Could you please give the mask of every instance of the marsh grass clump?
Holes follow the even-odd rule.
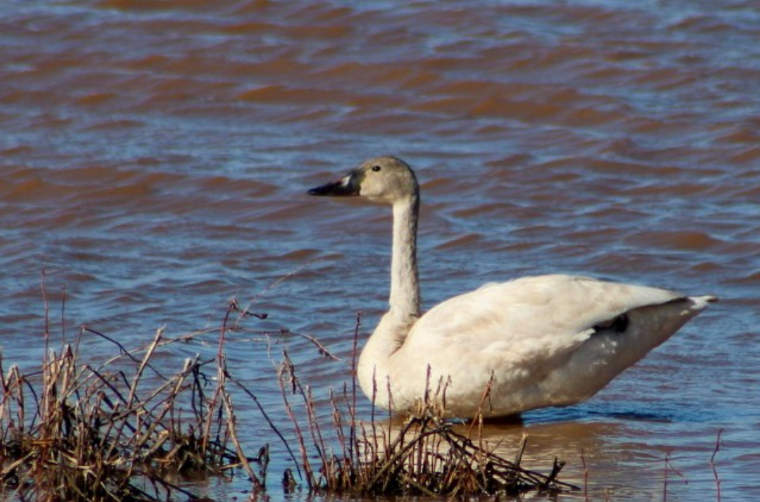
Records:
[[[243,319],[264,315],[249,314],[232,301],[219,330],[206,330],[176,338],[165,337],[161,328],[146,345],[130,351],[112,337],[85,326],[73,344],[62,343],[57,350],[50,350],[47,323],[44,338],[45,349],[41,369],[29,372],[0,361],[0,498],[23,501],[118,501],[196,500],[195,495],[181,485],[189,477],[242,474],[251,482],[250,498],[266,497],[270,450],[267,444],[253,454],[243,449],[233,399],[251,399],[281,443],[294,468],[285,470],[281,478],[284,492],[299,490],[310,495],[391,496],[420,495],[463,499],[481,496],[510,495],[535,490],[552,494],[577,488],[556,479],[563,464],[556,460],[549,475],[521,468],[522,449],[513,462],[496,455],[481,438],[481,421],[465,425],[445,421],[433,401],[421,403],[420,409],[401,425],[390,415],[377,417],[373,406],[368,420],[360,419],[355,375],[327,400],[314,399],[311,388],[302,384],[286,347],[277,374],[286,413],[290,420],[290,433],[283,434],[275,423],[282,423],[282,410],[265,409],[254,392],[234,377],[226,362],[225,340],[231,332],[255,332],[242,326]],[[173,370],[164,346],[218,333],[216,356],[187,358]],[[88,335],[110,343],[117,355],[96,364],[83,359],[80,348]],[[324,358],[337,359],[313,337],[282,331],[278,333],[256,332],[267,337],[278,335],[297,336],[310,342]],[[361,319],[358,315],[353,339],[352,374],[356,374],[358,336]],[[236,321],[229,320],[233,313],[239,314]]]
[[[266,466],[266,451],[251,459],[245,456],[238,440],[231,395],[227,388],[226,359],[221,351],[216,359],[201,361],[197,355],[189,359],[170,377],[153,360],[158,347],[177,340],[163,338],[163,330],[158,330],[152,342],[138,350],[128,351],[121,344],[94,330],[84,327],[75,345],[63,344],[59,351],[47,350],[40,371],[24,374],[16,364],[6,370],[0,359],[0,458],[0,496],[8,499],[54,501],[97,501],[108,500],[149,501],[173,499],[178,493],[191,500],[195,496],[173,482],[181,476],[219,474],[236,467],[245,469],[255,489],[263,492]],[[119,350],[118,355],[96,366],[83,361],[78,350],[83,336],[89,332],[115,343]],[[216,378],[210,378],[204,371],[216,361]],[[259,474],[250,466],[259,463]]]
[[[331,395],[330,401],[334,441],[326,440],[325,426],[320,423],[311,389],[301,384],[292,361],[285,350],[280,368],[280,382],[285,405],[299,444],[304,477],[310,493],[347,494],[369,496],[423,496],[465,499],[503,495],[517,495],[531,490],[551,494],[580,490],[576,486],[557,480],[564,463],[556,458],[549,474],[543,474],[523,468],[520,464],[527,437],[523,441],[514,461],[510,461],[494,453],[482,439],[482,417],[467,424],[458,424],[444,419],[440,401],[433,392],[402,425],[393,427],[392,412],[387,420],[376,417],[374,407],[369,421],[360,421],[357,416],[357,384],[355,376],[349,384],[345,384],[341,393]],[[356,375],[357,343],[360,315],[354,332],[353,375]],[[298,396],[303,411],[298,413],[289,396]],[[313,462],[309,443],[317,454],[318,462]],[[286,475],[284,485],[291,484],[292,475]]]
[[[397,431],[381,428],[378,423],[348,424],[337,414],[335,424],[339,429],[343,441],[352,441],[352,448],[343,442],[341,453],[332,453],[326,445],[318,446],[319,458],[319,469],[307,468],[305,474],[311,492],[371,496],[423,496],[465,499],[503,495],[518,495],[531,490],[553,495],[563,492],[579,490],[576,486],[559,481],[557,477],[564,463],[556,459],[551,472],[547,475],[520,467],[520,459],[526,444],[524,440],[517,460],[512,462],[496,454],[486,446],[457,431],[457,424],[443,420],[429,407],[422,414],[409,417]],[[304,455],[304,463],[309,462]]]

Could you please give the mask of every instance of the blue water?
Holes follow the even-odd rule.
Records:
[[[135,347],[143,344],[163,325],[170,338],[210,329],[189,343],[171,345],[160,357],[168,372],[197,352],[213,358],[218,330],[231,297],[270,317],[245,320],[246,331],[229,335],[228,354],[231,370],[250,385],[278,419],[286,424],[274,372],[284,344],[320,400],[350,377],[351,340],[357,311],[363,313],[362,341],[371,331],[386,306],[390,219],[384,208],[308,198],[306,189],[341,175],[368,157],[391,152],[414,165],[424,189],[419,258],[425,308],[487,282],[531,274],[569,272],[719,296],[723,299],[587,403],[561,410],[541,410],[526,414],[521,424],[492,425],[485,431],[510,457],[524,430],[532,438],[527,460],[547,472],[555,455],[567,459],[567,479],[581,480],[582,456],[589,462],[591,500],[663,500],[665,454],[686,478],[669,477],[667,500],[717,500],[709,463],[720,428],[724,439],[715,463],[722,480],[722,500],[749,500],[760,495],[760,422],[758,326],[760,322],[760,102],[760,34],[757,10],[751,2],[539,2],[459,4],[370,2],[360,6],[331,2],[294,5],[241,0],[225,3],[1,2],[0,28],[0,338],[5,366],[36,367],[43,354],[43,271],[50,310],[52,344],[75,340],[84,324]],[[240,397],[240,422],[252,451],[274,438],[252,404]],[[230,483],[209,479],[196,488],[220,499],[243,496],[249,485],[239,476]],[[83,355],[99,360],[113,354],[114,346],[88,334],[82,341]],[[303,338],[279,335],[282,328],[316,337],[342,360],[327,361]],[[280,450],[273,458],[271,480],[291,464]],[[273,499],[306,499],[304,492],[286,496],[275,481],[269,493]],[[360,397],[361,412],[369,414],[369,403]]]

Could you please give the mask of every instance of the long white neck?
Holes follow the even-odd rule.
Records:
[[[416,253],[417,247],[417,228],[419,208],[419,197],[417,193],[410,197],[396,202],[393,206],[393,234],[390,295],[389,302],[391,317],[403,323],[412,324],[420,315],[420,296]]]
[[[402,346],[410,330],[420,316],[420,297],[416,256],[416,240],[419,205],[419,197],[416,193],[413,197],[395,203],[393,207],[393,242],[391,270],[391,289],[389,303],[390,309],[382,318],[379,324],[365,346],[359,359],[357,375],[361,386],[367,396],[375,396],[379,405],[387,409],[390,397],[389,385],[397,390],[394,394],[397,405],[404,406],[410,404],[403,402],[405,398],[398,390],[396,381],[407,369],[402,361],[397,361],[393,357]]]

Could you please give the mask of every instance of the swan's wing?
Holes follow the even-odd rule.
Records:
[[[648,287],[607,282],[584,277],[561,275],[548,275],[523,278],[503,283],[489,284],[479,289],[450,299],[434,307],[419,320],[411,331],[406,343],[414,344],[417,337],[435,336],[441,343],[451,339],[475,337],[481,341],[481,345],[520,343],[532,338],[542,338],[547,335],[556,336],[571,336],[585,332],[626,312],[640,307],[665,303],[685,295],[676,292]]]
[[[669,337],[684,323],[699,312],[713,297],[686,297],[676,292],[646,287],[605,282],[583,277],[552,275],[524,278],[509,282],[491,285],[451,299],[435,307],[417,321],[400,350],[399,364],[404,366],[409,381],[420,382],[419,368],[430,368],[432,381],[449,380],[447,395],[455,413],[466,413],[476,409],[484,389],[493,382],[490,414],[505,415],[543,406],[571,404],[590,397],[621,372]],[[416,388],[415,392],[419,395],[425,390]]]
[[[513,368],[516,372],[528,367],[531,372],[547,373],[560,366],[585,342],[601,328],[622,314],[647,306],[664,304],[684,296],[678,293],[654,288],[606,282],[588,278],[562,275],[550,275],[524,278],[504,283],[494,284],[450,299],[433,308],[420,319],[411,330],[404,345],[407,354],[418,354],[439,372],[457,365],[457,361],[478,361],[478,369]]]

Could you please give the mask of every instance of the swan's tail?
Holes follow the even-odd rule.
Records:
[[[688,298],[692,303],[691,310],[700,311],[706,308],[709,303],[713,303],[719,301],[719,297],[711,295],[704,295],[706,296],[688,297]]]

